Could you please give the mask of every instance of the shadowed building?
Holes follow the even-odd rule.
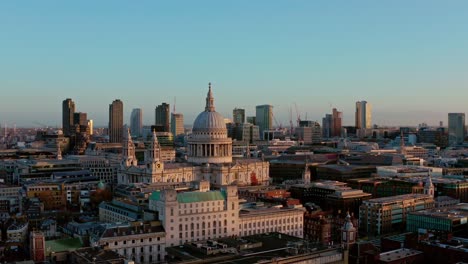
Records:
[[[71,130],[73,125],[74,116],[75,110],[75,104],[72,99],[67,98],[69,99],[64,100],[62,106],[62,124],[63,132],[65,136],[70,136],[72,132]]]
[[[109,142],[112,143],[122,143],[123,139],[123,103],[122,101],[117,99],[118,100],[113,101],[113,103],[109,105]]]
[[[170,132],[170,105],[166,103],[162,103],[162,104],[157,106],[155,110],[155,124],[156,126],[160,126],[164,127],[162,132]]]

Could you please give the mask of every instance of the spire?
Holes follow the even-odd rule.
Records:
[[[210,112],[214,112],[215,110],[214,102],[214,98],[212,92],[211,85],[211,81],[209,84],[209,89],[206,100],[206,104],[205,111]]]
[[[148,162],[152,162],[151,163],[159,161],[161,157],[160,156],[160,145],[157,138],[156,132],[157,131],[153,130],[152,139],[151,145],[149,151],[149,158]]]
[[[60,142],[57,142],[57,152],[56,159],[58,160],[62,160],[62,154],[60,144]]]
[[[406,155],[406,149],[404,139],[404,135],[403,130],[401,130],[400,141],[400,150],[401,154]]]
[[[132,140],[130,129],[130,128],[127,127],[127,132],[124,136],[123,153],[123,163],[126,167],[135,166],[137,165],[137,160],[135,154],[135,146]]]
[[[428,177],[425,184],[424,189],[424,194],[430,195],[430,196],[434,197],[435,192],[435,188],[432,182],[432,179],[430,171],[428,174]]]

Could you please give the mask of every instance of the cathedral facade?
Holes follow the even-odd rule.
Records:
[[[232,140],[227,135],[227,129],[222,115],[215,111],[214,99],[210,83],[206,101],[205,111],[201,112],[195,120],[192,132],[188,139],[187,153],[188,157],[186,163],[165,163],[161,161],[161,149],[155,132],[153,132],[152,141],[145,153],[144,165],[138,165],[135,153],[135,147],[128,130],[124,141],[122,162],[118,178],[118,184],[142,183],[176,183],[207,180],[214,186],[218,186],[234,184],[239,185],[269,185],[269,163],[258,159],[242,159],[232,160]]]

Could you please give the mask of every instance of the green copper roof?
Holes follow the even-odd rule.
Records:
[[[177,199],[179,203],[191,203],[200,202],[213,201],[224,200],[225,198],[223,194],[219,191],[211,191],[209,192],[188,192],[180,193],[177,195]]]
[[[46,246],[47,254],[48,254],[52,252],[58,253],[56,252],[72,251],[82,247],[84,245],[83,244],[80,238],[65,238],[67,239],[62,239],[46,241]]]
[[[160,191],[155,191],[150,195],[149,200],[159,201],[160,199]]]

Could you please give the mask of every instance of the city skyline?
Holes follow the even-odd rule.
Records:
[[[20,127],[35,126],[34,122],[60,127],[61,119],[60,102],[71,97],[80,109],[99,127],[107,125],[107,105],[117,97],[125,103],[124,120],[128,120],[132,108],[142,108],[145,113],[151,113],[156,105],[177,99],[177,111],[184,114],[186,124],[191,124],[200,110],[194,102],[201,98],[206,85],[211,80],[218,99],[217,110],[228,118],[236,107],[246,109],[246,116],[255,115],[255,105],[269,104],[274,106],[275,117],[286,127],[289,122],[289,109],[297,103],[302,119],[307,114],[309,120],[318,121],[334,107],[343,111],[343,125],[354,125],[354,102],[364,100],[373,104],[373,125],[416,125],[423,122],[436,126],[441,120],[447,125],[447,112],[467,112],[466,95],[468,53],[465,48],[468,41],[464,10],[468,4],[463,2],[444,3],[420,1],[387,4],[368,1],[357,3],[309,2],[305,1],[269,3],[261,1],[253,3],[220,3],[213,1],[185,4],[183,8],[171,3],[147,3],[138,6],[127,3],[106,4],[83,1],[79,3],[30,2],[26,7],[5,2],[0,4],[1,30],[7,34],[0,51],[2,59],[0,85],[4,93],[0,99],[0,122]],[[154,116],[145,114],[144,123],[149,125]]]

